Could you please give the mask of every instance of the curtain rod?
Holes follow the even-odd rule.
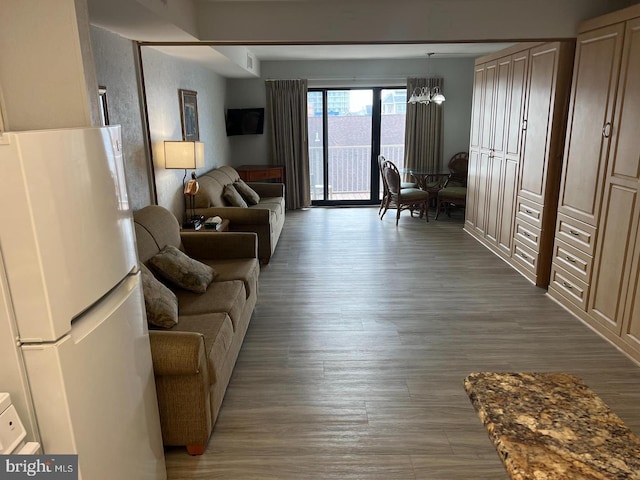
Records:
[[[418,73],[416,74],[410,74],[399,76],[387,76],[383,75],[377,76],[362,76],[340,77],[306,77],[305,79],[309,81],[357,81],[380,80],[396,81],[401,80],[405,81],[409,78],[445,78],[439,75],[431,76],[422,73]],[[287,80],[291,78],[266,78],[265,81]]]

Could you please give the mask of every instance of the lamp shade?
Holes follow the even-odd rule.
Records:
[[[165,161],[165,168],[170,169],[195,169],[204,167],[204,144],[201,142],[185,141],[164,141]]]

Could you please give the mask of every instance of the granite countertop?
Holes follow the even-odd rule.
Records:
[[[577,376],[561,373],[502,373],[482,372],[470,374],[464,381],[465,388],[511,478],[519,480],[532,479],[540,480],[553,479],[581,480],[585,479],[631,479],[640,480],[640,440],[604,402]]]

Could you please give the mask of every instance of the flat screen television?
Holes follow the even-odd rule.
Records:
[[[264,108],[246,108],[242,109],[228,109],[226,117],[226,128],[227,136],[263,134],[264,120]]]

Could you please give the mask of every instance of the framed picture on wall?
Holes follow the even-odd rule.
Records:
[[[199,129],[197,103],[197,92],[193,91],[180,89],[179,92],[181,116],[182,132],[183,141],[199,141]]]

